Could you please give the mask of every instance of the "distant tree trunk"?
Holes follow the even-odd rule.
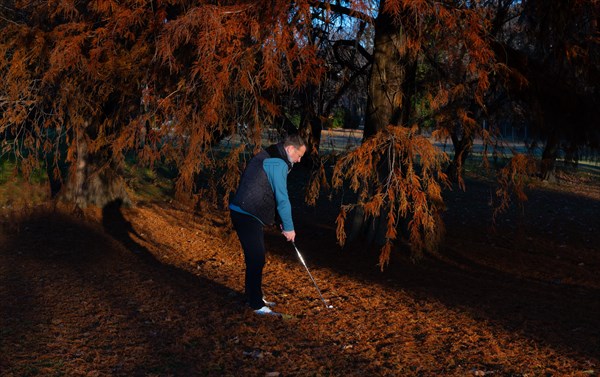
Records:
[[[318,116],[314,116],[310,118],[310,140],[308,141],[309,145],[310,151],[316,150],[318,154],[318,152],[320,147],[321,135],[323,128],[322,119]]]
[[[540,170],[540,176],[542,180],[554,181],[556,179],[555,172],[556,158],[557,160],[559,149],[559,138],[556,131],[552,131],[550,135],[546,141],[546,144],[542,153],[541,163]]]
[[[323,101],[322,96],[317,86],[311,85],[304,90],[304,101],[303,103],[299,128],[299,133],[305,137],[307,145],[307,156],[302,161],[302,165],[310,169],[312,169],[315,165],[314,159],[318,158],[318,154],[320,147],[321,135],[323,128],[323,123],[321,115],[324,107],[322,103]]]
[[[451,138],[453,145],[455,153],[453,159],[451,163],[448,167],[447,173],[449,178],[454,182],[458,182],[463,173],[464,168],[464,164],[472,149],[473,143],[473,136],[464,135],[458,131],[452,131],[451,134]]]
[[[575,141],[571,141],[565,148],[564,150],[565,154],[564,158],[564,162],[566,166],[570,166],[576,169],[577,169],[579,160],[579,148],[576,142]]]
[[[307,114],[306,116],[302,116],[298,132],[302,135],[305,140],[307,148],[307,151],[304,158],[300,162],[301,166],[305,167],[311,171],[317,165],[321,137],[321,133],[323,128],[321,119],[317,116]]]
[[[120,198],[126,204],[131,204],[130,198],[126,191],[124,180],[117,171],[117,167],[106,158],[108,151],[104,150],[93,153],[89,151],[88,143],[82,131],[75,136],[75,141],[77,144],[77,157],[75,165],[71,167],[68,179],[59,197],[67,202],[74,203],[77,207],[82,208],[92,205],[102,208],[108,203]]]
[[[54,162],[51,155],[44,156],[45,161],[44,165],[49,185],[50,193],[50,198],[53,199],[57,197],[61,190],[63,186],[62,179],[64,178],[61,176],[57,176],[55,172],[54,166]]]
[[[310,153],[313,149],[319,150],[321,137],[321,132],[323,128],[322,121],[318,114],[315,114],[312,110],[311,106],[307,103],[304,107],[304,111],[301,117],[300,125],[299,130],[300,134],[305,135],[309,135],[306,141],[307,143],[307,149]]]

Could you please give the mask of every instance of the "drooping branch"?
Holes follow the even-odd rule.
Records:
[[[443,225],[439,216],[443,208],[442,187],[446,187],[449,183],[442,168],[448,157],[430,143],[425,137],[418,135],[417,128],[389,126],[367,140],[359,147],[341,158],[336,164],[332,180],[333,187],[339,189],[346,184],[359,195],[357,203],[343,204],[337,220],[338,228],[338,242],[343,245],[345,241],[344,226],[348,211],[359,208],[366,218],[375,218],[383,216],[385,231],[380,261],[382,269],[389,260],[392,245],[398,236],[397,230],[402,220],[408,218],[408,237],[414,257],[418,258],[424,250],[434,251],[439,244],[443,231]]]

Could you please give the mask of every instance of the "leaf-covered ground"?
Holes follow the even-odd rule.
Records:
[[[494,231],[490,226],[492,184],[470,179],[466,192],[454,191],[447,194],[446,241],[441,251],[414,264],[400,246],[388,266],[382,273],[377,265],[377,251],[358,245],[341,249],[336,245],[334,231],[335,205],[324,199],[318,209],[302,206],[302,192],[292,193],[298,245],[323,295],[335,308],[326,308],[291,246],[274,230],[267,233],[268,259],[263,283],[269,299],[278,302],[276,309],[288,315],[284,319],[255,316],[242,300],[243,262],[240,246],[227,220],[228,213],[216,211],[193,214],[166,202],[139,201],[134,209],[92,210],[77,214],[47,207],[4,209],[0,237],[0,376],[519,376],[594,376],[600,373],[600,197],[597,183],[563,180],[557,185],[541,185],[529,192],[530,197],[523,210],[513,210],[500,219]]]

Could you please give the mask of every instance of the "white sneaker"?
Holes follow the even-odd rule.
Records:
[[[254,309],[254,313],[260,315],[264,315],[281,316],[281,314],[273,311],[267,306],[263,306],[262,308],[255,310]]]
[[[275,302],[267,301],[263,296],[263,302],[265,306],[270,307],[271,307],[271,308],[276,306],[276,303]]]

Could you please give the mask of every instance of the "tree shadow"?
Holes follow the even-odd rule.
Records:
[[[241,293],[197,274],[162,263],[148,250],[131,239],[132,230],[122,215],[119,205],[105,210],[102,226],[60,213],[50,211],[33,215],[21,221],[17,231],[0,235],[0,369],[10,375],[61,374],[77,374],[79,370],[101,375],[124,376],[166,375],[256,375],[271,371],[299,370],[293,357],[281,351],[280,339],[297,339],[300,344],[320,343],[319,337],[279,319],[258,317],[245,307]],[[349,360],[332,345],[326,352],[336,364],[349,369],[348,364],[362,363],[365,371],[369,371],[368,360]],[[307,349],[305,357],[318,358],[320,350]],[[127,249],[116,247],[106,233],[119,240]]]

